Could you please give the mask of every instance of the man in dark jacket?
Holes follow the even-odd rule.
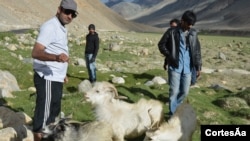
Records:
[[[196,30],[192,28],[196,21],[196,15],[191,11],[186,11],[182,16],[181,23],[179,27],[173,28],[169,28],[164,34],[158,44],[159,51],[166,57],[168,66],[168,76],[170,88],[169,89],[169,112],[170,116],[175,112],[177,107],[182,103],[184,99],[188,94],[190,86],[191,80],[191,70],[194,66],[197,72],[197,76],[199,78],[202,64],[201,54],[200,43],[198,39]]]
[[[172,19],[172,21],[171,19],[169,23],[170,27],[170,28],[174,28],[180,25],[180,21],[177,19]],[[164,65],[163,66],[164,70],[167,70],[167,56],[164,61]]]
[[[86,41],[85,54],[86,66],[88,71],[89,79],[90,82],[93,83],[96,81],[96,70],[95,61],[99,48],[99,38],[97,32],[95,32],[95,26],[94,24],[90,24],[88,28],[89,32],[87,36],[86,37]]]

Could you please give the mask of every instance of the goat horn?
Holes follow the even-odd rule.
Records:
[[[115,96],[115,99],[129,99],[125,96]]]
[[[119,97],[117,90],[114,85],[110,84],[109,89],[110,87],[110,89],[114,94],[115,99],[117,97]]]
[[[84,124],[84,122],[83,122],[72,120],[71,120],[66,123],[72,124],[76,123],[77,124]]]

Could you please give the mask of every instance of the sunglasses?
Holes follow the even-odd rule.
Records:
[[[78,12],[75,11],[70,9],[65,9],[61,7],[61,11],[62,10],[64,14],[69,15],[71,14],[72,18],[76,18],[78,13]]]

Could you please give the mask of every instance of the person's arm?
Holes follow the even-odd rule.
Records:
[[[93,55],[91,59],[91,62],[94,62],[96,58],[99,48],[99,38],[97,34],[94,44],[94,51]]]
[[[201,74],[202,64],[201,50],[200,43],[198,37],[196,39],[197,44],[196,42],[197,46],[197,49],[196,52],[197,50],[196,57],[198,63],[197,72],[196,74],[197,78],[199,78]]]
[[[36,42],[33,48],[32,53],[32,58],[37,59],[43,61],[51,61],[64,62],[68,62],[69,59],[67,55],[63,53],[58,55],[54,54],[52,54],[45,52],[45,47],[41,44]]]
[[[158,43],[158,48],[161,54],[163,54],[166,58],[169,54],[169,52],[166,45],[167,45],[170,34],[169,36],[169,31],[170,30],[166,31]]]
[[[99,48],[99,39],[98,34],[95,41],[95,47],[93,56],[95,57],[93,58],[96,58]]]

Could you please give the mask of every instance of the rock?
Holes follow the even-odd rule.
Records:
[[[17,136],[17,134],[14,128],[10,127],[2,129],[1,128],[0,133],[1,141],[16,141],[14,140]]]
[[[163,85],[161,84],[166,84],[167,82],[165,79],[159,76],[157,76],[153,78],[152,81],[156,84]]]
[[[78,90],[80,93],[84,93],[88,91],[88,90],[92,88],[92,85],[90,81],[86,79],[87,80],[83,80],[78,86]]]
[[[11,127],[17,126],[18,125],[29,124],[33,121],[32,120],[29,116],[24,113],[20,112],[16,113],[10,109],[6,107],[2,106],[0,108],[0,116],[1,124],[0,122],[1,127],[0,128]]]
[[[143,85],[150,86],[154,85],[154,82],[152,81],[148,81]]]
[[[147,48],[143,48],[140,52],[140,55],[144,56],[148,56],[149,54],[149,50]]]
[[[125,82],[124,78],[120,77],[116,77],[112,78],[112,83],[120,84],[124,84]]]
[[[214,72],[215,70],[216,69],[212,69],[203,67],[202,69],[202,73],[210,74]]]
[[[21,126],[12,127],[8,127],[0,130],[0,140],[3,141],[31,141],[35,140],[33,138],[33,134],[30,128],[29,130],[25,125],[19,125]]]
[[[30,127],[29,129],[28,127],[24,125],[20,125],[13,128],[15,129],[17,135],[16,140],[17,141],[33,141],[33,137],[34,139],[33,134],[33,133]]]
[[[29,86],[28,91],[35,92],[36,92],[36,88],[34,87],[30,87]]]
[[[23,121],[25,123],[23,124],[28,124],[28,125],[32,123],[32,118],[25,113],[23,112],[16,112],[16,118],[18,118],[18,119]]]
[[[221,59],[225,61],[227,60],[226,55],[224,53],[220,52],[219,52],[218,56],[220,60]]]
[[[75,64],[75,65],[80,66],[86,67],[86,61],[84,59],[80,58],[78,58],[76,63]]]
[[[121,48],[119,44],[115,43],[111,43],[110,45],[109,43],[109,50],[112,51],[119,51]]]
[[[14,97],[9,90],[1,88],[0,89],[0,98],[8,97],[9,98],[14,98]]]
[[[8,71],[4,71],[0,70],[0,89],[2,89],[1,91],[0,98],[3,97],[10,97],[8,96],[12,97],[10,93],[10,92],[15,91],[19,91],[20,89],[17,82],[16,78],[9,72]]]

